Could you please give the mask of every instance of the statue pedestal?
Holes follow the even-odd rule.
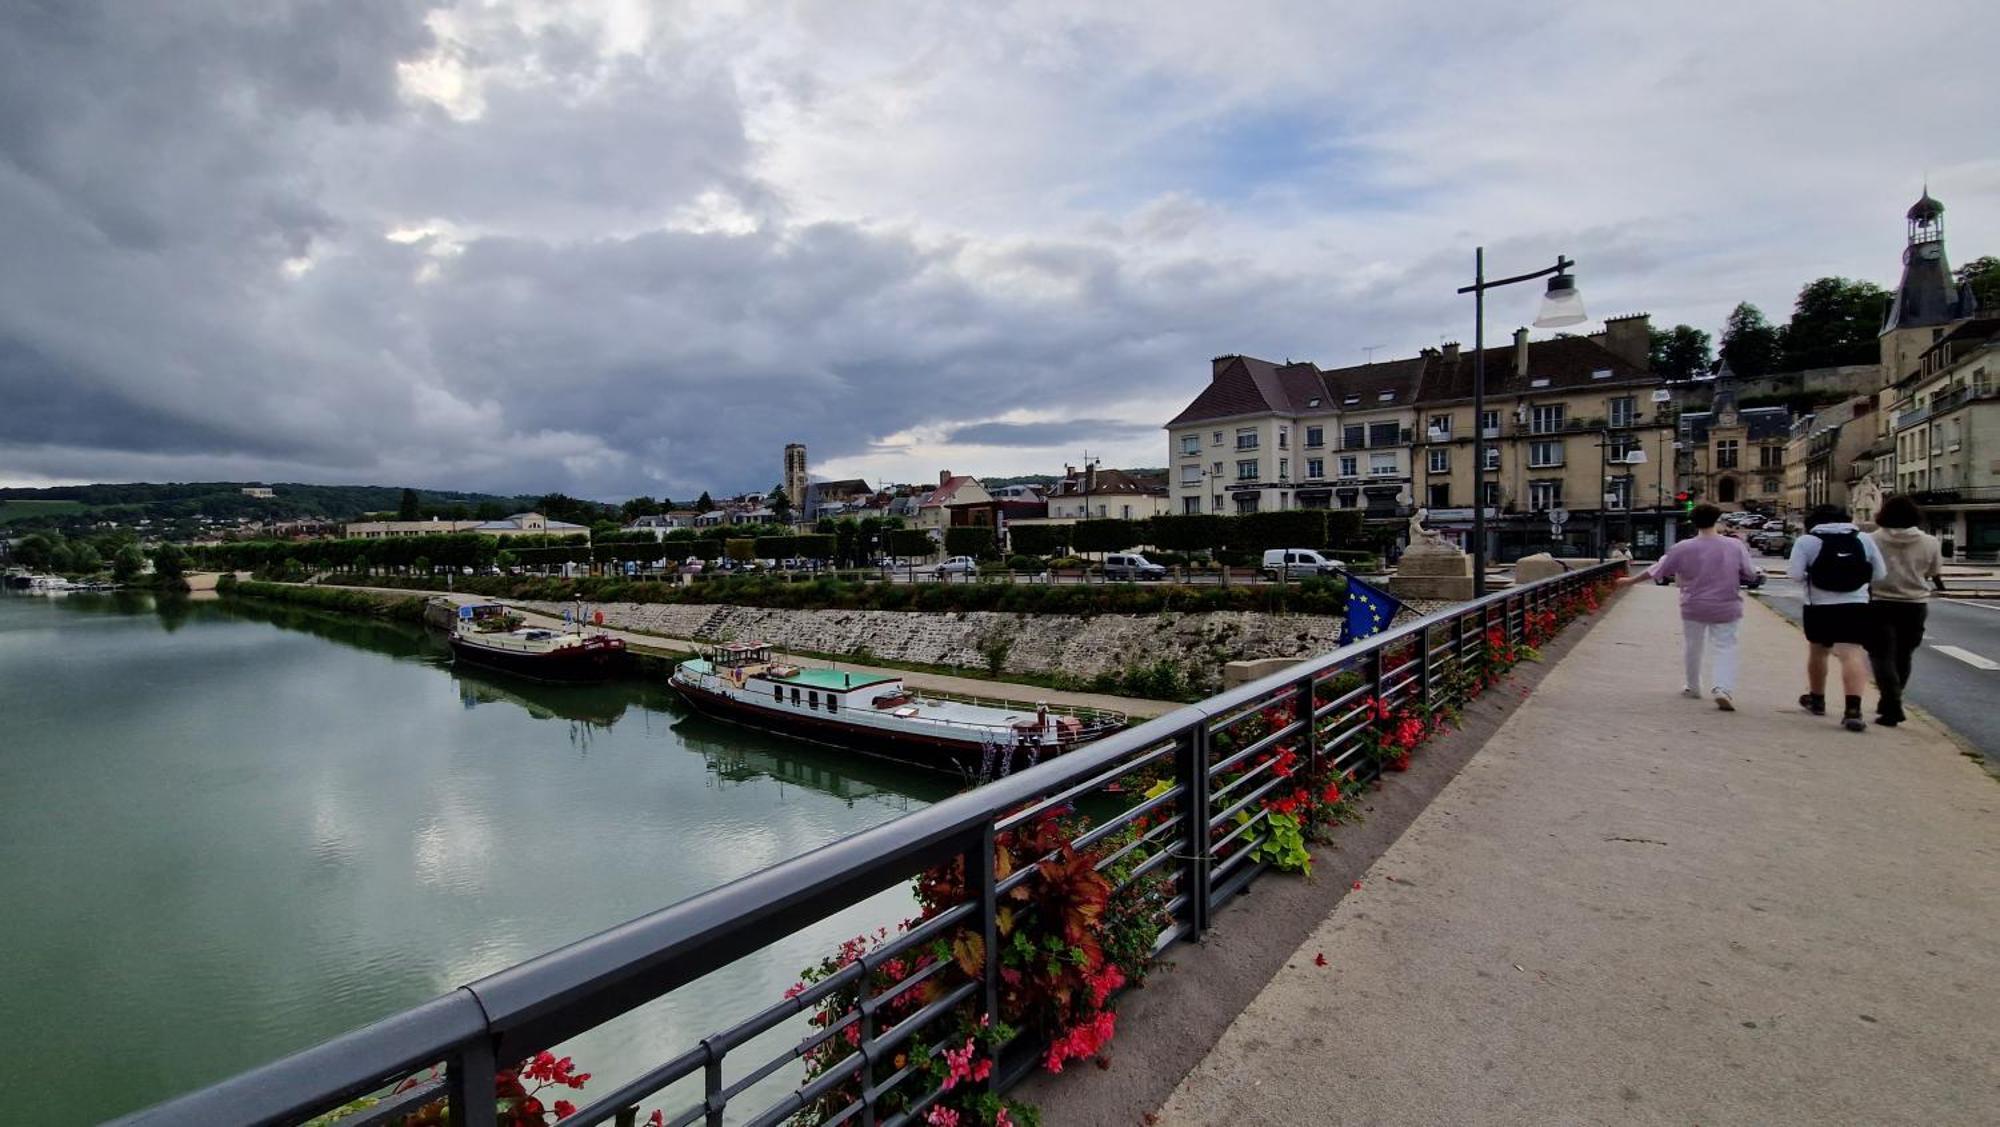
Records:
[[[1464,601],[1471,599],[1473,594],[1472,561],[1469,555],[1445,544],[1419,542],[1411,546],[1398,561],[1396,572],[1388,581],[1389,590],[1400,597],[1435,600]]]

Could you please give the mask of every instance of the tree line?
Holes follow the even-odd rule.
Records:
[[[1775,325],[1756,304],[1741,301],[1732,311],[1721,329],[1720,353],[1736,376],[1750,378],[1771,373],[1877,362],[1879,354],[1877,342],[1891,293],[1872,282],[1829,275],[1807,283],[1798,292],[1788,322]],[[1651,369],[1670,380],[1698,379],[1716,369],[1716,353],[1710,334],[1684,323],[1665,330],[1652,330]],[[1955,273],[1956,282],[1972,285],[1981,309],[2000,309],[2000,258],[1985,255],[1961,266]]]
[[[330,571],[396,573],[523,568],[547,571],[570,563],[612,567],[682,561],[800,559],[843,567],[869,566],[876,558],[925,559],[937,553],[938,542],[925,530],[902,527],[897,517],[821,521],[820,530],[806,534],[775,525],[672,530],[659,540],[647,531],[619,531],[589,540],[581,535],[501,538],[471,532],[397,537],[294,541],[239,541],[190,549],[195,567],[266,573]],[[1018,524],[1011,528],[1009,549],[1016,555],[1041,558],[1119,551],[1145,545],[1176,552],[1256,552],[1273,548],[1324,548],[1368,544],[1359,510],[1293,510],[1240,515],[1200,514],[1081,521],[1071,525]],[[945,529],[944,553],[996,560],[1000,550],[990,526],[959,526]]]

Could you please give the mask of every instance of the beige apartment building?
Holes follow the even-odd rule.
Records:
[[[1629,544],[1637,555],[1655,556],[1673,541],[1675,514],[1670,504],[1676,484],[1672,457],[1676,416],[1662,380],[1650,371],[1649,317],[1642,315],[1609,319],[1600,334],[1533,341],[1526,329],[1518,329],[1510,346],[1486,350],[1484,415],[1477,422],[1485,441],[1485,469],[1473,466],[1473,361],[1449,344],[1426,375],[1419,400],[1418,494],[1429,513],[1429,524],[1469,549],[1474,503],[1486,507],[1490,558],[1505,560],[1545,549],[1564,554],[1594,554],[1600,545]]]
[[[1172,513],[1247,513],[1304,508],[1359,508],[1371,516],[1388,518],[1407,513],[1410,502],[1410,443],[1417,383],[1428,361],[1426,357],[1326,371],[1308,362],[1279,364],[1231,354],[1213,360],[1210,384],[1169,425],[1169,506]]]
[[[1486,352],[1486,471],[1472,467],[1474,357],[1454,343],[1413,357],[1326,371],[1306,362],[1274,363],[1232,354],[1213,361],[1210,384],[1167,426],[1173,512],[1243,513],[1294,508],[1360,509],[1370,520],[1401,520],[1419,507],[1429,508],[1429,525],[1465,545],[1471,529],[1476,481],[1485,495],[1491,557],[1504,560],[1561,543],[1568,552],[1615,540],[1658,549],[1671,538],[1672,515],[1662,509],[1674,489],[1672,450],[1673,412],[1659,380],[1649,370],[1649,319],[1642,315],[1610,319],[1600,334],[1532,341],[1524,328],[1510,345]],[[1569,519],[1559,540],[1551,535],[1551,511]]]
[[[2000,316],[1966,320],[1919,356],[1916,369],[1900,383],[1891,425],[1894,445],[1894,491],[1912,495],[1925,509],[1928,529],[1941,538],[1952,554],[1988,559],[2000,552]]]

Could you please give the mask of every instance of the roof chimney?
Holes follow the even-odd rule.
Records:
[[[1651,351],[1650,314],[1643,313],[1606,319],[1603,337],[1600,342],[1605,349],[1641,369],[1649,369]]]
[[[1514,336],[1515,354],[1515,373],[1517,377],[1525,379],[1528,373],[1529,343],[1529,331],[1525,326],[1516,329]]]
[[[1460,343],[1455,341],[1445,343],[1442,347],[1442,362],[1447,365],[1456,365],[1460,349]]]
[[[940,470],[939,486],[942,487],[949,483],[952,476],[951,471],[947,470]]]

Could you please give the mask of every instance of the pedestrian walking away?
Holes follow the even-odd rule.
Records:
[[[1886,575],[1870,584],[1872,629],[1867,649],[1878,691],[1877,724],[1893,727],[1904,720],[1903,698],[1911,673],[1912,657],[1923,641],[1931,591],[1942,588],[1942,554],[1938,538],[1920,530],[1924,513],[1910,496],[1900,494],[1886,499],[1877,514],[1878,530],[1871,535],[1886,567]]]
[[[1843,507],[1823,505],[1813,509],[1808,519],[1809,531],[1795,542],[1788,564],[1788,576],[1802,583],[1804,592],[1803,626],[1808,643],[1807,670],[1808,691],[1799,698],[1800,706],[1817,716],[1826,714],[1825,690],[1829,658],[1839,661],[1844,698],[1842,725],[1852,732],[1866,731],[1860,705],[1868,675],[1865,649],[1874,632],[1869,588],[1887,576],[1885,561],[1873,537],[1863,536]]]
[[[1698,700],[1702,695],[1704,654],[1712,654],[1711,690],[1718,709],[1733,712],[1737,669],[1737,630],[1743,614],[1742,588],[1760,586],[1763,580],[1743,542],[1721,534],[1718,523],[1722,513],[1717,506],[1702,503],[1690,516],[1698,536],[1675,544],[1648,569],[1619,581],[1626,585],[1649,577],[1659,584],[1678,582],[1684,642],[1684,695]]]

